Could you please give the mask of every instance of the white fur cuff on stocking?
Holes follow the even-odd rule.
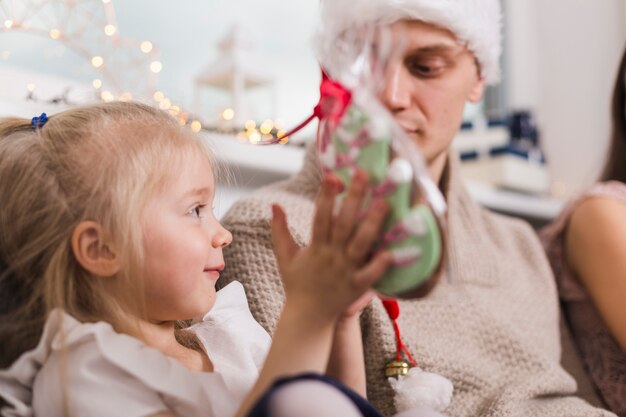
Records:
[[[388,379],[391,386],[395,392],[395,402],[398,413],[399,412],[415,408],[429,408],[442,413],[450,403],[453,391],[453,386],[451,382],[444,377],[437,374],[426,372],[416,367],[410,369],[406,375],[402,376],[398,379],[392,378]]]

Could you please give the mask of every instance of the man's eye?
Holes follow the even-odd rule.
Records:
[[[429,77],[433,77],[439,74],[443,70],[444,66],[442,63],[435,62],[413,61],[415,62],[408,61],[406,65],[409,71],[413,74],[419,76]]]

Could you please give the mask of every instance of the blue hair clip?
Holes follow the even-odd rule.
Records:
[[[42,113],[39,117],[36,116],[31,119],[31,125],[33,129],[37,129],[43,127],[46,123],[48,121],[48,117],[46,113]]]

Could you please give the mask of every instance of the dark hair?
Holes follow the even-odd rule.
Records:
[[[616,180],[626,183],[626,48],[621,60],[616,79],[613,94],[611,109],[612,125],[611,141],[607,156],[606,161],[601,177],[601,181]]]

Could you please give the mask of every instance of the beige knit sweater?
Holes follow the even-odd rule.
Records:
[[[456,163],[450,162],[442,180],[443,190],[449,206],[447,239],[448,255],[445,276],[436,289],[426,299],[400,302],[401,312],[399,323],[406,343],[422,368],[446,376],[454,385],[453,400],[446,413],[451,416],[609,416],[613,414],[594,408],[572,394],[576,391],[576,382],[559,366],[560,354],[557,295],[549,265],[534,232],[524,222],[491,213],[479,207],[469,196],[458,178]],[[302,172],[288,180],[263,188],[236,204],[225,216],[223,223],[234,235],[233,244],[225,250],[226,266],[221,285],[236,279],[244,284],[253,316],[271,333],[275,327],[284,295],[271,247],[269,223],[271,203],[277,202],[285,208],[292,232],[298,243],[304,245],[309,241],[314,202],[320,183],[320,176],[314,152],[310,146]],[[386,416],[394,414],[393,393],[383,374],[384,364],[395,355],[395,339],[391,324],[379,300],[374,300],[362,315],[362,324],[369,400]]]

